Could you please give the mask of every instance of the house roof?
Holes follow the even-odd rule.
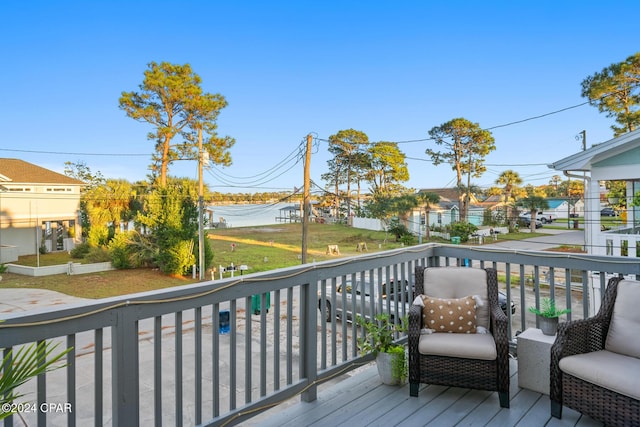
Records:
[[[549,168],[561,171],[591,171],[593,164],[628,151],[632,149],[640,147],[640,129],[596,145],[594,145],[588,149],[577,153],[548,165]]]
[[[557,208],[567,201],[567,199],[561,198],[548,198],[546,199],[549,206],[549,209],[555,209]]]
[[[0,158],[0,182],[15,184],[50,184],[73,185],[85,185],[82,181],[58,173],[27,162],[19,159]]]
[[[441,203],[444,202],[458,201],[458,190],[455,188],[435,188],[430,189],[421,189],[417,191],[420,193],[433,193],[437,194],[440,198]]]

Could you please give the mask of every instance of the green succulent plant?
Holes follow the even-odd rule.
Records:
[[[528,308],[530,312],[543,317],[550,318],[556,318],[564,314],[571,312],[571,309],[559,309],[556,307],[555,300],[546,297],[541,300],[539,308],[533,306]]]

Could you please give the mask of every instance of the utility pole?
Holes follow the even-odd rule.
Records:
[[[203,158],[202,129],[198,129],[198,178],[199,182],[198,203],[198,225],[199,237],[198,241],[199,257],[199,279],[204,280],[205,259],[204,242],[204,226],[203,222],[204,206],[204,196],[203,173]]]
[[[307,252],[308,226],[310,213],[310,164],[311,158],[312,138],[311,134],[307,134],[307,139],[304,168],[304,179],[303,202],[302,234],[302,264],[307,263]]]
[[[590,225],[585,219],[584,226],[584,231],[585,249],[591,245],[591,237],[590,239],[591,232]],[[587,199],[587,185],[586,172],[583,172],[583,205],[586,208],[588,200]],[[587,147],[586,142],[586,130],[581,131],[581,137],[582,141],[583,151],[586,151]]]

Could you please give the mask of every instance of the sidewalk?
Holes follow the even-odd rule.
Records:
[[[88,299],[71,296],[61,293],[55,291],[39,289],[15,288],[0,288],[0,319],[7,317],[6,315],[13,313],[37,310],[57,305],[78,304],[88,301]]]

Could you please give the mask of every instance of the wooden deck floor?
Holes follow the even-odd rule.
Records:
[[[518,387],[516,360],[511,360],[510,409],[500,408],[497,393],[440,386],[423,385],[418,398],[410,397],[408,384],[403,387],[386,386],[381,383],[374,365],[362,369],[346,379],[322,386],[318,392],[318,399],[313,402],[302,402],[298,399],[287,402],[255,417],[245,425],[282,427],[319,426],[439,426],[576,426],[585,427],[603,425],[568,408],[563,409],[563,416],[561,420],[550,417],[550,402],[548,396]]]

